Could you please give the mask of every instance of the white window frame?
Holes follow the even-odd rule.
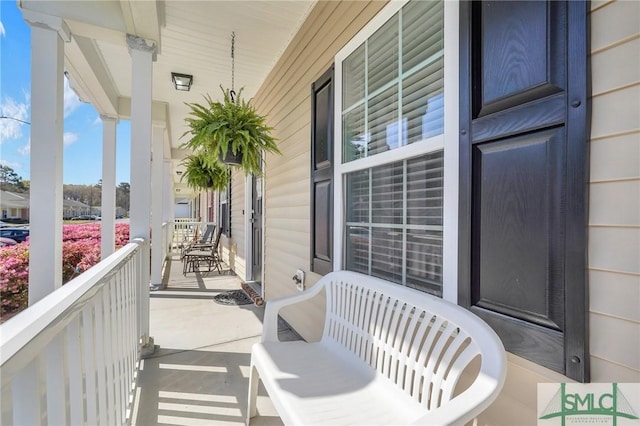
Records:
[[[334,266],[334,270],[344,269],[344,241],[346,202],[344,194],[347,173],[370,168],[417,156],[444,148],[443,253],[443,278],[442,293],[443,299],[457,304],[458,286],[458,230],[459,144],[459,6],[458,2],[444,1],[444,108],[444,134],[371,156],[343,163],[342,130],[342,77],[343,61],[400,10],[410,0],[392,1],[386,6],[352,39],[335,55],[334,135]]]

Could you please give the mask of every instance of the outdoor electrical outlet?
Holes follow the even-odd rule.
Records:
[[[295,274],[292,278],[292,279],[296,284],[296,286],[299,291],[303,291],[305,289],[304,284],[304,271],[298,268]]]

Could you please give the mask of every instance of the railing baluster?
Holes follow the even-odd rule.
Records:
[[[49,344],[45,351],[46,373],[46,394],[48,423],[54,425],[62,425],[67,424],[66,409],[66,381],[68,374],[65,367],[64,352],[64,335],[57,334]]]
[[[104,319],[103,327],[104,331],[103,335],[104,345],[104,354],[106,371],[107,407],[107,420],[110,424],[114,424],[114,412],[115,408],[114,393],[113,357],[112,352],[112,347],[113,343],[111,337],[111,333],[112,307],[110,301],[110,295],[111,285],[104,288],[102,296]]]
[[[110,338],[111,342],[110,349],[112,355],[113,375],[113,382],[114,398],[113,402],[114,416],[114,424],[122,424],[121,384],[120,365],[121,360],[119,355],[120,349],[120,344],[118,341],[118,334],[120,331],[120,310],[118,296],[118,273],[112,279],[109,288],[109,294],[110,298],[109,303],[111,307],[111,329]]]
[[[67,329],[67,335],[68,349],[67,358],[68,362],[67,367],[69,374],[69,398],[70,414],[69,419],[71,425],[80,425],[84,423],[83,385],[83,375],[87,373],[83,359],[84,348],[82,344],[80,315],[72,320]]]
[[[94,310],[95,302],[86,306],[82,311],[83,332],[85,349],[84,354],[86,394],[86,407],[88,423],[97,421],[98,417],[96,391],[96,364],[95,360],[96,354],[96,345],[94,344],[95,328],[95,321]]]
[[[18,425],[37,425],[41,424],[41,414],[42,410],[40,397],[39,360],[36,358],[18,373],[13,380],[12,387],[13,413],[13,424]]]
[[[105,319],[103,314],[104,308],[102,291],[100,291],[97,296],[95,308],[95,346],[96,350],[95,354],[98,386],[98,417],[100,425],[108,425],[108,408],[107,399],[108,395],[107,386],[107,370],[105,352]]]

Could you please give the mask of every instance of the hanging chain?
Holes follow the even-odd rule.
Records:
[[[231,41],[231,51],[232,67],[231,86],[230,97],[231,95],[231,100],[234,101],[235,92],[234,88],[235,72],[235,32],[232,32]]]

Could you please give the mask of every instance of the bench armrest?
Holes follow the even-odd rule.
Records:
[[[266,302],[263,324],[263,330],[261,342],[278,342],[278,315],[280,310],[286,306],[298,303],[309,299],[315,296],[321,291],[324,286],[322,283],[316,283],[315,285],[300,293],[270,300]]]

